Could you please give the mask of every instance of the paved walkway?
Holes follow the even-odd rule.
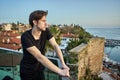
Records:
[[[116,80],[111,77],[111,75],[110,77],[108,73],[104,72],[99,75],[99,76],[103,78],[103,80]]]

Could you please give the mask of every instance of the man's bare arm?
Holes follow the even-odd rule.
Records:
[[[37,48],[37,47],[34,46],[32,47],[27,48],[28,52],[29,52],[40,62],[46,67],[51,70],[59,74],[60,75],[65,76],[69,76],[69,72],[65,70],[62,70],[55,65],[47,58],[43,55],[41,53]]]
[[[67,68],[69,71],[69,67],[67,67],[64,61],[62,52],[61,51],[57,43],[56,42],[55,38],[53,36],[49,41],[54,48],[57,53],[58,56],[62,64],[63,69],[64,68]]]

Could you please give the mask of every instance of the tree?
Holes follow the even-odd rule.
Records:
[[[14,30],[18,30],[18,28],[16,24],[14,23],[12,23],[12,28],[10,29]]]
[[[2,31],[2,25],[0,23],[0,31]]]
[[[69,30],[69,32],[75,35],[73,38],[79,38],[79,42],[78,40],[71,40],[68,44],[67,48],[65,49],[69,50],[81,44],[82,43],[87,43],[92,36],[91,34],[85,31],[86,30],[81,27],[82,26],[77,25],[74,25],[74,27],[69,26],[71,27],[65,27],[61,29],[63,33],[67,33],[63,31],[68,30]]]
[[[90,68],[86,68],[85,76],[81,77],[80,80],[104,80],[102,78],[97,75],[92,75],[91,72]]]
[[[58,26],[57,25],[53,25],[49,27],[49,29],[52,34],[55,38],[57,43],[60,44],[61,41],[60,36],[61,32]],[[53,47],[48,43],[50,42],[47,42],[46,47],[46,51],[49,50],[53,51],[54,50]]]
[[[76,40],[70,40],[70,42],[68,42],[68,46],[66,48],[67,52],[68,51],[73,48],[79,45],[80,43],[81,45],[80,41]]]

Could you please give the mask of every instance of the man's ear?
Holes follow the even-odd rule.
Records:
[[[37,21],[35,20],[33,20],[33,24],[36,25],[37,25]]]

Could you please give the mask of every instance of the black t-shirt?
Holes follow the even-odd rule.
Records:
[[[41,71],[44,70],[44,66],[39,62],[37,60],[32,54],[27,51],[28,46],[29,47],[36,46],[44,56],[45,52],[45,46],[46,40],[48,40],[52,38],[53,37],[49,30],[50,29],[46,29],[46,31],[42,31],[40,38],[41,39],[35,40],[34,37],[32,35],[32,29],[29,30],[23,33],[21,37],[21,41],[23,49],[23,57],[20,64],[20,71],[23,73],[33,73],[37,71]]]

